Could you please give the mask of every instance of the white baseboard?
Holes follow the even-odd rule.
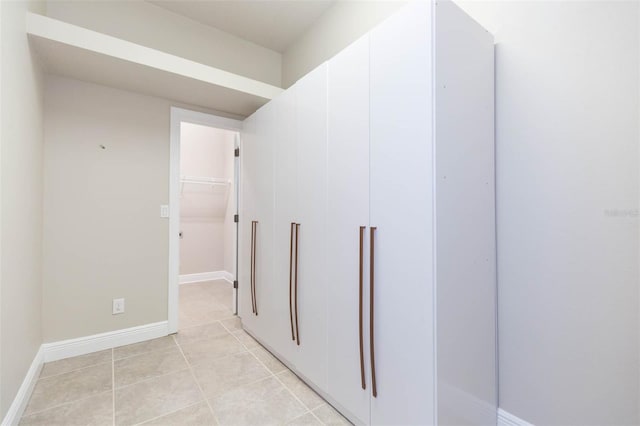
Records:
[[[18,424],[27,405],[40,374],[44,362],[43,347],[40,346],[24,379],[11,405],[2,422],[2,426],[13,426]]]
[[[527,421],[521,419],[514,415],[504,410],[499,408],[498,411],[498,418],[497,425],[500,426],[535,426]]]
[[[144,341],[169,335],[168,321],[160,322],[139,326],[72,339],[44,344],[42,346],[44,357],[44,362],[49,362],[90,353],[120,346]]]
[[[220,280],[225,280],[229,282],[229,283],[233,283],[233,275],[226,271],[215,271],[211,272],[198,273],[181,275],[179,277],[179,284],[187,284],[207,281]]]

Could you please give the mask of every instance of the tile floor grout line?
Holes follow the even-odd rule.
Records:
[[[203,327],[215,324],[216,323],[220,323],[221,327],[229,334],[233,335],[233,333],[228,330],[222,323],[222,320],[215,320],[215,321],[203,324],[194,327]],[[207,337],[195,338],[194,340],[186,342],[187,343],[182,343],[182,345],[188,345],[210,339],[218,337],[223,337],[221,336],[214,336],[212,337]],[[179,347],[181,345],[176,338],[173,339]],[[181,331],[183,330],[179,330],[178,333]],[[188,327],[191,328],[193,327]]]
[[[60,373],[55,374],[43,377],[38,377],[38,381],[44,380],[48,380],[48,379],[57,377],[62,375],[67,374],[94,367],[102,365],[113,362],[111,361],[104,361],[102,362],[78,368]]]
[[[311,414],[311,412],[312,411],[308,410],[307,411],[289,420],[285,423],[285,426],[288,425],[296,420],[301,418],[307,415],[307,414]]]
[[[62,407],[63,406],[68,405],[86,400],[93,397],[109,392],[108,390],[104,390],[106,391],[99,392],[95,394],[76,399],[51,406],[44,409],[28,413],[24,413],[22,417],[29,417],[36,414],[40,414],[46,411]]]
[[[325,425],[326,425],[317,415],[314,411],[314,410],[318,409],[323,406],[322,405],[313,410],[310,410],[311,415],[318,420],[320,424]]]
[[[161,374],[155,376],[149,377],[139,381],[125,385],[126,386],[117,387],[117,390],[121,390],[132,386],[152,380],[159,378],[165,377],[169,375],[178,373],[183,372],[189,369],[188,366],[187,367],[181,368],[177,370],[172,371]]]
[[[112,348],[113,352],[114,361],[119,361],[132,358],[137,356],[148,355],[151,353],[156,352],[164,351],[173,348],[173,346],[167,346],[166,348],[162,348],[153,350],[150,350],[132,355],[127,356],[119,358],[115,358],[115,350],[121,348],[128,346],[151,342],[151,341],[159,339],[163,339],[167,337],[171,337],[172,335],[165,336],[140,342],[129,345],[124,345]],[[175,339],[174,342],[175,344]]]
[[[113,426],[115,426],[115,418],[116,414],[115,409],[115,365],[114,354],[114,350],[112,347],[111,351],[112,363],[112,422]]]
[[[275,377],[275,373],[261,360],[242,342],[241,342],[237,336],[234,336],[240,343],[242,345],[247,349],[247,352],[251,354],[266,370],[271,376]],[[262,347],[261,344],[260,347]]]
[[[178,343],[174,334],[173,339],[176,344],[186,363],[193,379],[200,392],[201,396],[208,407],[216,423],[216,424],[220,424],[219,420],[214,411],[201,386],[196,377],[191,365],[185,355],[181,347]]]
[[[125,346],[120,346],[113,348],[114,352],[114,361],[120,361],[128,359],[139,356],[148,355],[152,353],[167,351],[173,349],[176,345],[171,345],[164,347],[154,349],[139,353],[118,358],[116,359],[115,350],[121,348],[128,346],[129,345],[123,345]],[[158,338],[160,339],[169,338],[173,335],[169,335]],[[147,343],[157,339],[150,339],[152,340],[148,340],[138,343]]]
[[[278,375],[283,373],[286,371],[284,371],[279,373],[279,374],[274,376],[278,382],[280,382],[285,389],[305,408],[307,409],[309,413],[313,414],[312,410],[292,391],[278,376]],[[287,367],[287,371],[291,372],[299,381],[300,379]],[[320,423],[324,425],[324,423],[318,418],[314,415],[320,422]],[[303,381],[302,383],[306,386],[307,386]],[[316,407],[314,408],[319,408],[320,406]],[[311,389],[311,391],[316,392]]]
[[[233,333],[231,333],[247,350],[259,363],[263,365],[266,370],[271,373],[272,378],[273,377],[299,402],[307,411],[296,417],[292,419],[287,422],[288,423],[294,420],[299,417],[301,417],[309,413],[320,422],[323,426],[325,423],[320,420],[313,412],[312,410],[308,408],[306,404],[303,403],[301,399],[297,397],[293,391],[281,380],[278,377],[278,375],[286,371],[290,371],[291,373],[295,375],[287,366],[283,364],[286,370],[284,370],[278,373],[277,374],[269,369],[265,363],[264,363]],[[268,351],[267,349],[258,342],[259,347],[263,348]],[[316,409],[321,407],[323,405],[319,405]],[[223,327],[227,328],[226,327],[223,323]],[[296,379],[297,377],[299,381],[299,379],[296,374]],[[307,386],[304,382],[302,383]],[[269,377],[267,376],[265,379]],[[273,356],[272,354],[269,355]],[[240,329],[243,330],[245,329]],[[325,403],[326,405],[326,400]]]
[[[182,408],[177,409],[167,413],[145,420],[142,422],[136,423],[131,426],[137,426],[144,425],[144,424],[161,418],[178,412],[195,406],[202,403],[202,401],[199,401],[192,404]]]

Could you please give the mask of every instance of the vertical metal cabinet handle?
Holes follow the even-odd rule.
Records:
[[[364,357],[363,318],[363,251],[364,235],[366,227],[364,226],[360,226],[359,231],[359,340],[360,360],[361,378],[362,390],[366,389]]]
[[[250,291],[251,297],[252,313],[256,314],[255,313],[255,309],[253,289],[254,279],[254,234],[255,226],[254,228],[255,221],[251,221],[251,233],[250,256]]]
[[[254,221],[254,228],[255,226],[254,235],[253,258],[253,292],[254,308],[254,312],[257,317],[258,315],[257,303],[256,280],[256,253],[257,239],[257,235],[258,221]]]
[[[291,222],[290,231],[290,252],[289,275],[289,303],[291,332],[292,340],[295,340],[294,328],[293,319],[292,296],[293,278],[293,257],[294,231],[295,223]]]
[[[375,235],[376,227],[371,227],[370,230],[370,356],[372,380],[372,393],[373,397],[377,397],[377,392],[375,366],[374,334],[374,281],[375,259],[374,255],[375,251],[374,247],[375,245]]]
[[[295,309],[295,326],[296,340],[298,347],[300,344],[299,332],[298,317],[298,239],[300,224],[296,222],[295,226],[296,230],[295,241],[295,303],[294,301]]]

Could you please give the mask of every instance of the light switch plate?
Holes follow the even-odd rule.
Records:
[[[169,216],[169,206],[167,205],[161,205],[160,208],[160,217],[163,218],[168,218]]]

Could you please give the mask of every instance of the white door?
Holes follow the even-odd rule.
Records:
[[[375,425],[422,425],[434,423],[434,346],[433,243],[433,196],[432,91],[431,34],[431,2],[414,2],[406,6],[371,32],[370,69],[370,117],[371,177],[370,224],[375,233],[371,244],[375,243],[373,266],[374,299],[373,348],[377,394],[371,401],[371,423]]]
[[[369,415],[371,387],[368,358],[368,268],[367,233],[369,222],[369,37],[366,36],[350,46],[328,62],[328,140],[327,230],[328,346],[328,393],[339,403],[346,414],[363,424],[369,424]],[[361,281],[363,294],[359,295]],[[364,243],[360,247],[360,234]],[[364,310],[360,311],[360,298]]]
[[[326,214],[327,197],[326,140],[326,131],[327,64],[317,67],[294,85],[296,124],[296,137],[294,143],[298,146],[297,155],[297,199],[296,220],[297,234],[295,238],[297,242],[297,280],[294,288],[297,292],[293,302],[296,345],[297,354],[293,361],[300,373],[324,390],[327,385],[327,315],[326,307],[327,295],[326,283],[331,275],[327,273],[326,262],[327,225]]]

